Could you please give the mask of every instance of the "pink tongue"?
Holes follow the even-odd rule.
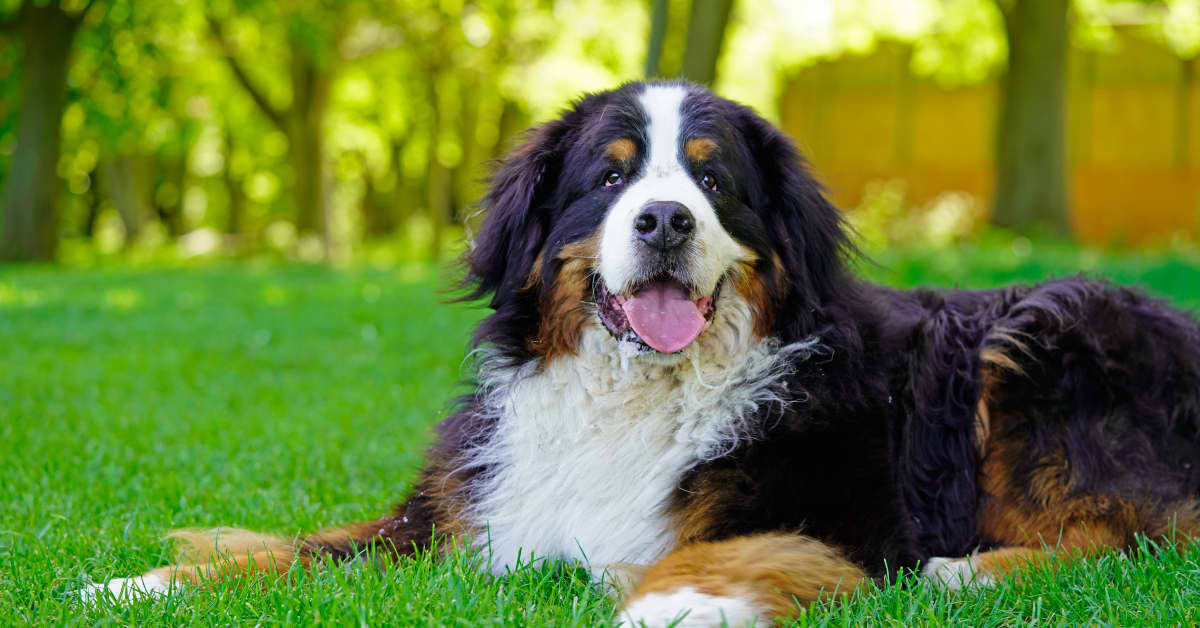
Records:
[[[698,307],[684,292],[681,286],[672,282],[656,282],[643,287],[636,295],[624,301],[621,305],[633,329],[643,341],[653,348],[664,353],[674,353],[688,346],[704,329],[705,320]]]

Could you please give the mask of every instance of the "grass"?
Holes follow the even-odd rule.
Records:
[[[294,573],[271,587],[193,588],[166,600],[84,607],[70,596],[84,581],[131,575],[168,562],[170,551],[161,536],[171,528],[225,524],[289,534],[378,515],[407,492],[435,422],[468,375],[461,367],[467,335],[482,312],[467,306],[439,306],[435,278],[422,266],[334,271],[311,267],[248,264],[181,269],[86,269],[0,268],[0,625],[59,624],[605,625],[612,613],[611,603],[577,571],[539,563],[505,578],[483,578],[469,555],[442,562],[420,557],[398,570],[349,569]],[[1163,549],[1059,563],[993,590],[962,593],[935,592],[901,585],[865,592],[841,606],[814,606],[796,622],[800,625],[1082,624],[1196,625],[1200,619],[1200,548],[1169,544]],[[1200,308],[1200,260],[1183,255],[1109,255],[1069,248],[989,243],[947,250],[880,253],[865,273],[897,285],[927,283],[979,287],[1088,269],[1142,285],[1187,307]]]

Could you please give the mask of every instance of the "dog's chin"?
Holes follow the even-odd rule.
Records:
[[[695,289],[673,278],[663,277],[644,282],[625,294],[612,293],[601,279],[597,279],[595,290],[597,316],[618,344],[618,349],[624,357],[636,357],[654,362],[675,362],[682,358],[688,347],[693,346],[713,323],[721,284],[720,280],[709,294],[693,299]]]

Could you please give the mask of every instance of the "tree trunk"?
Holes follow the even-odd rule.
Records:
[[[226,233],[230,236],[236,237],[241,235],[244,229],[246,198],[242,180],[235,176],[232,165],[234,151],[232,133],[226,130],[226,157],[223,172],[223,178],[228,198],[228,211],[226,227]]]
[[[431,79],[428,84],[429,102],[431,106],[430,139],[427,156],[427,165],[426,198],[431,229],[430,256],[436,263],[442,259],[442,242],[447,219],[450,212],[450,187],[452,183],[451,171],[439,160],[439,145],[442,134],[442,105],[436,79]],[[434,65],[426,75],[432,77],[438,77],[442,69]]]
[[[56,204],[60,183],[57,174],[57,164],[59,159],[61,118],[66,104],[66,78],[71,47],[79,19],[64,13],[56,2],[42,8],[30,3],[25,8],[20,26],[23,49],[23,86],[17,133],[17,146],[9,172],[0,221],[0,260],[27,261],[49,261],[55,259],[57,244],[57,223]]]
[[[493,145],[491,157],[494,161],[502,158],[508,150],[514,148],[514,141],[518,138],[521,131],[529,126],[531,122],[525,112],[517,103],[506,98],[503,105],[498,123],[499,131],[498,141]]]
[[[645,68],[645,75],[647,79],[653,79],[661,74],[661,60],[669,18],[669,0],[652,0],[651,24]]]
[[[396,228],[396,220],[393,208],[391,204],[399,187],[399,182],[393,183],[390,192],[386,194],[378,189],[374,175],[366,169],[364,164],[364,191],[362,201],[363,234],[366,239],[375,239],[388,237],[393,234]],[[391,173],[399,180],[398,173]]]
[[[86,198],[86,202],[87,212],[84,218],[81,231],[81,235],[89,239],[93,238],[95,234],[95,228],[98,217],[101,210],[101,205],[103,198],[102,193],[102,184],[99,180],[100,175],[98,169],[93,169],[89,175],[93,180]]]
[[[996,225],[1022,232],[1037,228],[1056,235],[1070,235],[1065,160],[1065,87],[1069,0],[1015,0],[1004,14],[1009,50],[1008,69],[1001,88],[997,142],[997,169],[993,220]]]
[[[143,223],[150,210],[150,190],[145,171],[146,165],[142,157],[130,155],[121,155],[101,162],[99,170],[108,194],[119,214],[125,229],[125,246],[132,244],[140,235]]]
[[[451,171],[438,160],[435,148],[431,153],[431,160],[428,171],[427,192],[427,199],[429,207],[429,217],[431,225],[431,247],[430,252],[432,259],[436,262],[440,261],[443,253],[442,246],[451,203],[450,187],[452,183]]]
[[[484,92],[485,88],[471,78],[464,78],[459,87],[459,101],[461,105],[458,117],[457,131],[462,147],[462,153],[451,174],[451,197],[449,203],[448,221],[452,224],[462,224],[463,218],[462,211],[473,199],[479,198],[485,191],[480,184],[485,174],[480,168],[486,161],[485,151],[487,147],[481,146],[476,132],[479,124],[483,99],[491,97]]]
[[[184,230],[182,208],[182,199],[186,176],[186,162],[181,159],[167,159],[164,163],[160,162],[153,201],[153,207],[158,217],[164,225],[170,238],[174,239],[182,235]],[[163,195],[160,191],[163,186],[167,186],[174,192],[169,195]]]
[[[290,157],[293,169],[293,190],[296,213],[296,226],[299,233],[318,233],[328,246],[327,220],[325,203],[324,148],[322,129],[327,101],[328,79],[316,66],[315,62],[299,42],[293,42],[291,68],[293,101],[288,118],[288,134],[290,142]]]
[[[1186,58],[1180,60],[1180,77],[1175,90],[1175,97],[1174,164],[1177,169],[1182,171],[1188,168],[1191,151],[1190,146],[1192,123],[1191,117],[1193,84],[1195,79],[1196,58]]]
[[[319,232],[322,221],[323,184],[321,162],[322,139],[319,132],[315,132],[306,120],[296,119],[289,134],[290,145],[290,157],[294,179],[292,189],[296,215],[296,228],[301,234]]]
[[[385,198],[386,208],[392,219],[392,233],[406,226],[413,213],[417,200],[424,193],[423,189],[415,188],[405,175],[403,164],[403,151],[412,134],[408,130],[402,138],[392,138],[390,148],[390,174],[394,179],[394,183],[390,191]]]
[[[689,80],[705,85],[712,84],[716,76],[717,63],[723,42],[733,0],[693,0],[689,21],[683,62],[681,69],[681,76]]]

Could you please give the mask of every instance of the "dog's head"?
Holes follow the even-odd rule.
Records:
[[[615,90],[586,96],[558,118],[539,127],[499,166],[484,204],[488,213],[468,253],[468,279],[474,283],[474,297],[491,293],[494,314],[482,323],[475,337],[517,360],[575,353],[582,332],[590,326],[608,329],[612,350],[661,358],[683,353],[723,320],[719,310],[732,299],[753,313],[753,334],[789,340],[807,333],[843,278],[843,254],[848,246],[839,211],[825,200],[789,139],[749,109],[687,83],[632,83]]]

